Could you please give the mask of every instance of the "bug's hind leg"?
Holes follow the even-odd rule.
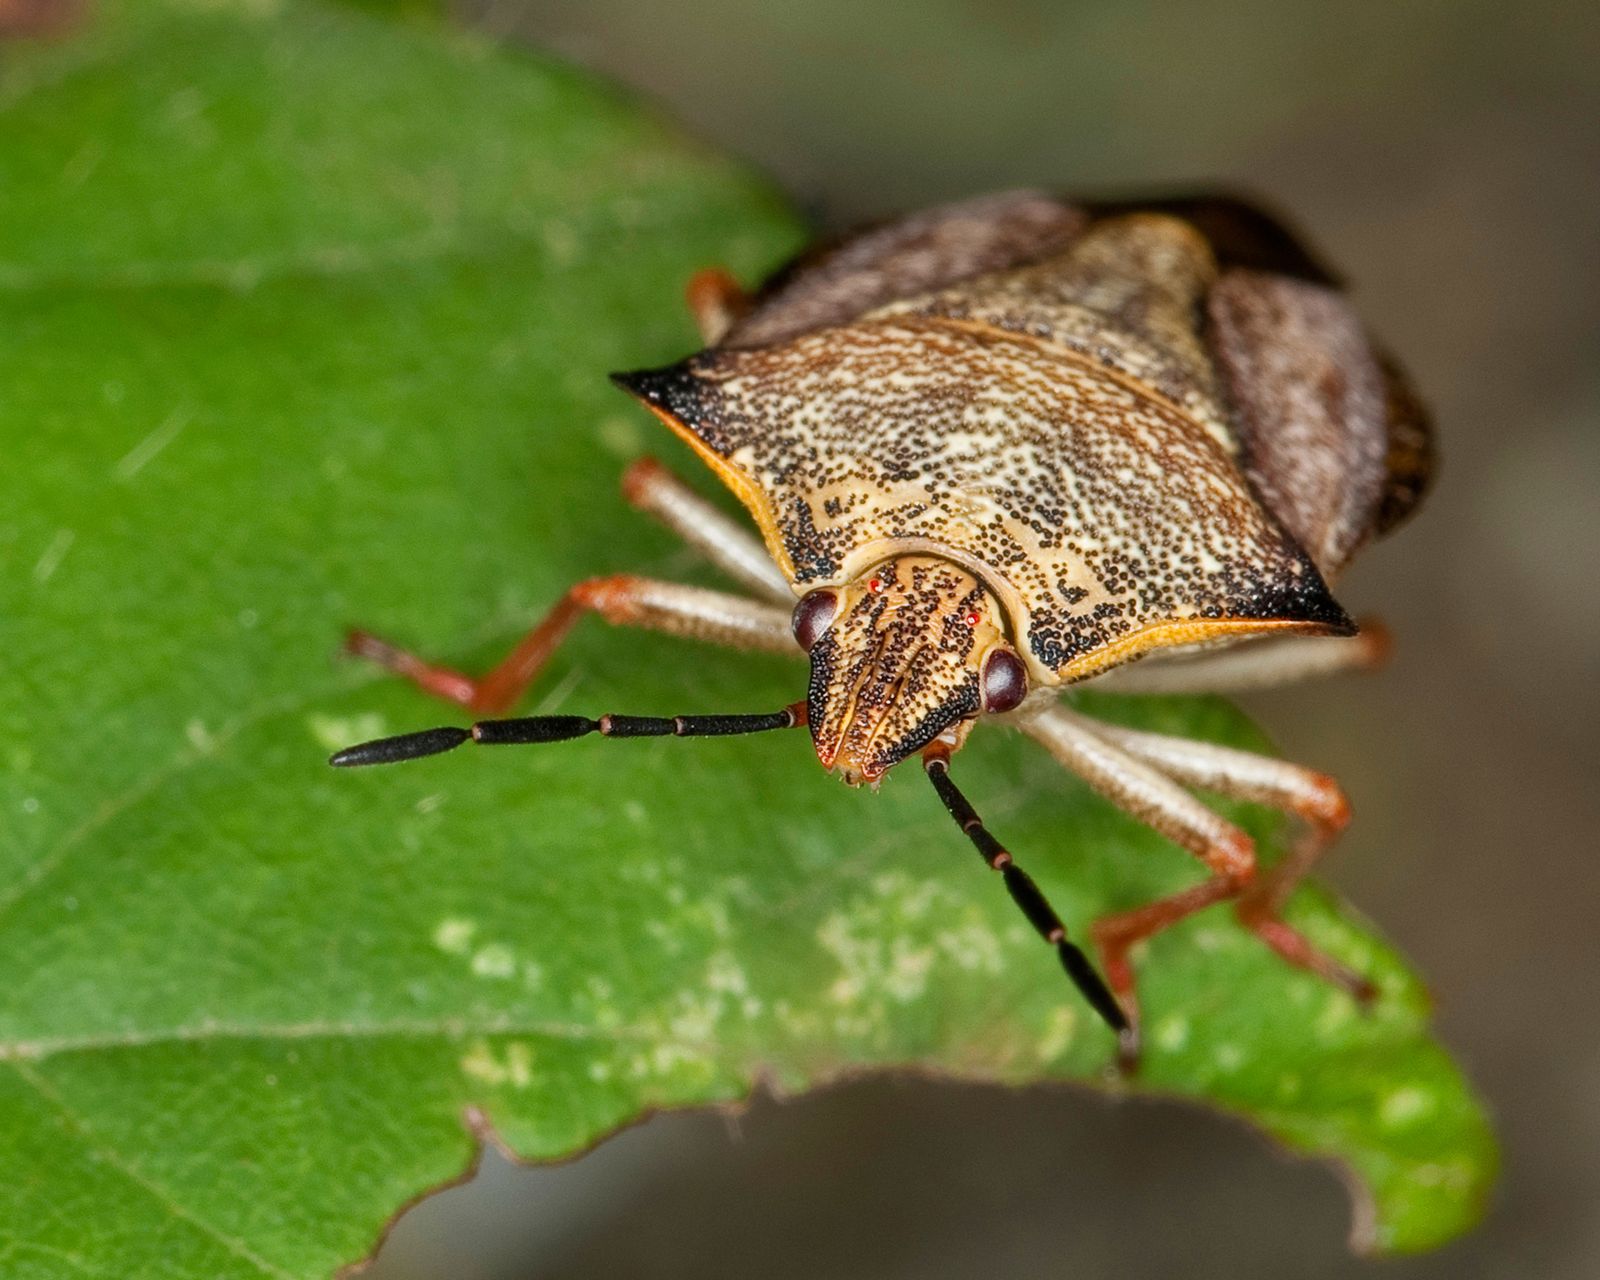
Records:
[[[1357,635],[1340,637],[1300,636],[1265,638],[1199,654],[1166,656],[1160,654],[1115,668],[1093,679],[1093,688],[1114,692],[1145,694],[1233,693],[1285,685],[1348,671],[1370,671],[1385,665],[1393,646],[1388,628],[1377,618],[1363,618]]]
[[[408,679],[427,692],[482,715],[497,715],[516,703],[580,618],[592,612],[614,624],[635,626],[730,647],[788,653],[798,652],[787,609],[730,594],[657,580],[625,575],[590,579],[576,584],[497,666],[479,678],[422,659],[365,631],[353,631],[346,637],[346,652],[371,660]]]
[[[1294,889],[1332,845],[1344,826],[1341,822],[1338,826],[1312,825],[1305,831],[1287,856],[1236,902],[1235,912],[1241,922],[1289,963],[1306,970],[1345,990],[1365,1008],[1380,994],[1372,980],[1317,949],[1304,935],[1281,919],[1282,909]]]

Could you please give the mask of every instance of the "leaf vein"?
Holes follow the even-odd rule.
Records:
[[[193,746],[180,749],[164,763],[107,800],[76,825],[64,833],[54,845],[28,866],[16,880],[0,891],[0,919],[62,864],[70,852],[135,804],[160,790],[166,783],[202,761],[212,759],[238,735],[262,721],[312,703],[350,686],[348,680],[289,695],[269,698],[222,726],[202,747]]]
[[[77,1131],[95,1156],[150,1196],[172,1216],[187,1223],[266,1276],[279,1280],[297,1280],[292,1274],[264,1259],[241,1240],[231,1236],[184,1205],[167,1189],[151,1178],[94,1130],[81,1114],[75,1111],[46,1079],[20,1062],[12,1061],[12,1068],[37,1094]]]
[[[278,1042],[321,1039],[444,1038],[453,1040],[486,1035],[542,1036],[557,1040],[650,1040],[660,1034],[654,1026],[600,1028],[574,1023],[496,1019],[478,1022],[447,1018],[371,1023],[313,1020],[297,1023],[248,1025],[209,1022],[194,1026],[0,1042],[0,1062],[36,1062],[62,1054],[98,1052],[233,1040]]]

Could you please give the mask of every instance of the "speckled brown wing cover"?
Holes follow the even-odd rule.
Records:
[[[1249,206],[1224,199],[1176,201],[1151,209],[1068,203],[1022,191],[929,211],[845,241],[778,274],[720,344],[671,367],[618,378],[690,440],[752,510],[779,565],[798,589],[845,581],[887,555],[917,547],[942,552],[982,572],[1017,619],[1035,667],[1071,680],[1148,648],[1276,624],[1338,631],[1351,624],[1324,584],[1366,537],[1401,518],[1426,481],[1427,421],[1323,270],[1285,231]]]

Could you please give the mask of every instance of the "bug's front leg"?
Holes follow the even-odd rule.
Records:
[[[724,267],[703,269],[692,276],[685,289],[686,299],[705,343],[709,346],[717,344],[748,308],[749,297],[737,281]]]
[[[409,679],[425,691],[484,715],[503,713],[519,699],[580,618],[591,611],[615,624],[639,626],[731,647],[789,652],[797,650],[790,628],[790,609],[693,587],[626,575],[590,579],[576,584],[492,671],[477,678],[423,659],[363,630],[349,632],[344,649]],[[792,600],[792,592],[760,542],[655,460],[641,457],[626,469],[620,485],[630,505],[656,518],[737,582],[775,602]]]
[[[635,626],[730,647],[797,654],[788,609],[703,588],[626,575],[588,579],[575,585],[496,667],[479,678],[428,661],[362,630],[349,633],[345,649],[403,676],[427,692],[483,715],[496,715],[514,705],[583,615],[593,613],[616,625]]]

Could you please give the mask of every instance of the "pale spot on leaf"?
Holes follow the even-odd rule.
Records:
[[[1151,1043],[1157,1048],[1165,1052],[1176,1052],[1184,1048],[1189,1039],[1190,1027],[1187,1018],[1175,1015],[1169,1015],[1157,1021],[1150,1034]]]
[[[534,1054],[531,1046],[523,1042],[515,1041],[508,1043],[499,1055],[487,1040],[474,1041],[459,1063],[462,1072],[471,1078],[493,1086],[509,1085],[516,1089],[525,1089],[532,1083]]]
[[[447,954],[462,955],[466,954],[477,928],[476,922],[467,918],[450,917],[440,921],[433,931],[432,940],[436,947]]]
[[[386,736],[389,732],[385,718],[377,713],[364,713],[348,716],[339,716],[313,712],[304,719],[312,737],[322,749],[330,753],[355,744]]]
[[[470,967],[473,973],[481,977],[500,979],[511,978],[516,972],[517,966],[516,957],[510,948],[502,944],[495,943],[481,947],[473,954]]]
[[[1434,1099],[1430,1094],[1417,1087],[1403,1087],[1392,1092],[1384,1098],[1380,1105],[1379,1114],[1382,1123],[1389,1128],[1400,1128],[1415,1122],[1430,1113],[1434,1106]]]
[[[210,755],[216,748],[216,738],[200,718],[193,718],[185,724],[185,736],[193,749],[202,755]]]
[[[1060,1057],[1070,1046],[1074,1038],[1078,1024],[1078,1015],[1076,1009],[1063,1004],[1052,1010],[1048,1017],[1044,1031],[1037,1045],[1038,1058],[1042,1062],[1050,1062]]]
[[[601,446],[614,456],[624,459],[633,459],[645,450],[645,441],[637,423],[630,418],[613,414],[601,420],[595,428],[595,434]]]
[[[1315,1032],[1320,1039],[1330,1040],[1338,1036],[1342,1029],[1355,1018],[1357,1010],[1355,1003],[1348,995],[1336,990],[1328,993],[1322,1012],[1317,1017],[1314,1024]]]

